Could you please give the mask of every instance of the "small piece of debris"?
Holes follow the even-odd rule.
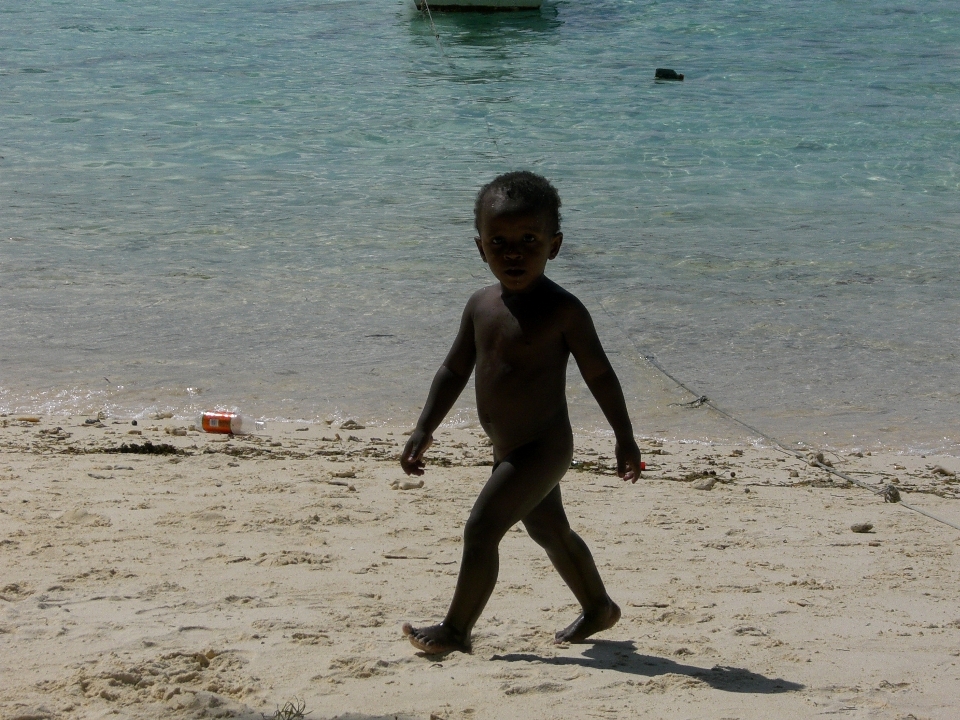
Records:
[[[697,481],[692,483],[692,487],[697,490],[708,491],[713,489],[716,483],[716,477],[710,476]]]
[[[684,81],[684,75],[675,71],[676,70],[665,68],[655,68],[655,79],[657,80]]]
[[[853,524],[850,528],[852,532],[857,533],[868,533],[872,530],[874,526],[868,522],[863,523],[859,523]]]
[[[833,466],[832,462],[828,459],[826,459],[823,452],[817,452],[816,454],[810,453],[808,464],[811,466],[816,466],[819,464],[832,468]]]
[[[171,445],[162,443],[156,444],[149,441],[142,444],[124,444],[115,448],[106,448],[101,451],[105,453],[127,453],[164,455],[169,454],[183,454],[183,451]]]
[[[395,490],[408,490],[421,488],[425,485],[422,479],[416,482],[408,480],[395,480],[390,483],[390,487]]]
[[[343,423],[339,426],[340,429],[349,430],[358,430],[365,429],[365,427],[354,420],[349,419]]]

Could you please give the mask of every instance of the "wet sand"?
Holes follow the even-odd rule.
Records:
[[[490,450],[477,430],[440,431],[421,487],[398,489],[405,477],[396,462],[405,429],[274,425],[260,438],[168,433],[188,424],[172,418],[141,422],[9,416],[0,423],[0,718],[262,718],[288,702],[301,702],[310,718],[747,718],[835,716],[849,718],[954,718],[960,702],[960,532],[846,483],[776,449],[644,442],[649,471],[637,485],[625,485],[613,474],[611,445],[599,438],[578,436],[575,465],[562,484],[570,521],[591,547],[611,594],[624,610],[622,622],[587,645],[554,646],[553,633],[574,619],[579,608],[538,547],[517,527],[502,542],[500,582],[474,633],[473,653],[430,658],[417,653],[401,635],[402,622],[431,623],[441,619],[457,578],[462,524],[489,471]],[[960,472],[960,458],[883,455],[827,457],[838,467],[878,486],[894,482],[909,502],[960,524],[960,482],[948,472]],[[872,524],[871,532],[854,533],[852,524]]]

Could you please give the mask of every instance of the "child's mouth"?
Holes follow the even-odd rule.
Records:
[[[519,277],[523,275],[525,271],[521,268],[509,268],[504,271],[507,276],[514,277]]]

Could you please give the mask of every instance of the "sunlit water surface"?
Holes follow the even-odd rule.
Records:
[[[34,1],[0,5],[0,412],[107,412],[132,418],[167,408],[185,416],[201,408],[228,407],[269,419],[357,418],[369,423],[413,423],[470,292],[492,280],[473,247],[472,201],[479,185],[505,169],[530,168],[551,177],[563,196],[565,244],[547,272],[588,304],[620,375],[640,434],[745,441],[751,434],[713,414],[674,406],[691,398],[642,359],[651,354],[677,377],[747,422],[788,442],[956,452],[960,449],[960,262],[960,6],[952,2],[735,1],[701,2],[549,1],[535,14],[433,16],[441,44],[409,2],[257,0],[134,3],[112,0]],[[578,428],[603,431],[604,420],[572,370],[569,401]],[[685,73],[683,83],[653,83],[656,66]],[[451,421],[473,423],[472,398],[466,393]]]

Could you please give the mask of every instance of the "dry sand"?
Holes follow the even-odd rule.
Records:
[[[0,430],[0,718],[123,718],[268,717],[290,700],[303,703],[310,718],[785,718],[960,718],[960,576],[956,551],[960,532],[844,483],[777,450],[647,442],[649,472],[637,485],[625,485],[611,473],[611,447],[602,439],[577,437],[577,467],[562,485],[570,520],[590,545],[609,589],[624,611],[621,623],[586,645],[555,646],[552,633],[572,621],[578,608],[539,548],[517,527],[501,544],[501,581],[475,632],[473,653],[434,658],[417,654],[400,633],[401,622],[433,623],[442,617],[456,580],[462,524],[489,471],[490,451],[477,431],[441,431],[421,488],[391,489],[391,482],[404,479],[396,461],[403,429],[269,428],[265,437],[245,439],[163,432],[186,424],[170,419],[141,423],[135,436],[129,423],[84,424],[85,418],[40,418],[37,423],[6,416]],[[905,500],[960,523],[957,477],[932,473],[934,465],[960,472],[959,459],[877,455],[831,459],[873,483],[898,481]],[[148,442],[176,446],[182,454],[115,453],[108,450]],[[719,479],[711,490],[694,489],[706,470]],[[872,523],[872,533],[852,533],[855,523]]]

